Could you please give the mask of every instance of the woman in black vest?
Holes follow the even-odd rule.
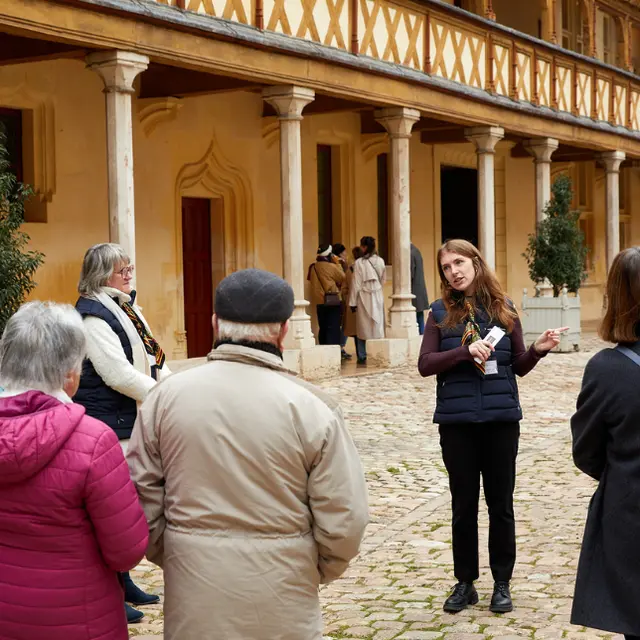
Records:
[[[155,383],[170,374],[163,351],[152,335],[148,325],[135,301],[136,293],[132,288],[133,266],[122,247],[111,243],[103,243],[91,247],[85,254],[78,288],[80,295],[75,307],[83,318],[87,339],[87,357],[84,363],[79,388],[73,401],[84,406],[88,415],[104,422],[116,432],[125,454],[137,414],[137,409]],[[122,577],[125,589],[125,607],[129,623],[138,622],[144,615],[127,604],[141,605],[156,604],[160,598],[156,595],[146,594],[134,584],[127,572]]]
[[[616,257],[609,272],[606,292],[607,308],[599,332],[602,339],[619,346],[600,351],[587,364],[577,405],[577,410],[571,421],[573,440],[573,458],[578,468],[599,483],[590,503],[578,567],[571,623],[625,635],[626,640],[640,640],[640,483],[640,399],[638,393],[640,385],[640,246],[624,250]]]
[[[521,325],[516,310],[503,291],[495,275],[476,248],[466,240],[450,240],[437,252],[442,298],[432,303],[419,358],[419,370],[422,376],[437,375],[437,402],[434,422],[439,425],[440,439],[444,462],[448,472],[452,497],[454,572],[458,582],[443,606],[445,611],[455,613],[479,601],[473,582],[479,577],[477,517],[481,474],[490,520],[489,541],[490,563],[495,584],[490,611],[503,613],[513,610],[509,587],[516,558],[515,526],[513,504],[520,421],[522,417],[515,375],[525,376],[547,352],[559,344],[562,329],[548,330],[527,350],[524,345]],[[493,326],[502,328],[506,335],[493,346],[484,339]]]

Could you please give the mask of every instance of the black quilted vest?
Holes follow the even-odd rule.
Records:
[[[483,376],[477,369],[473,361],[466,361],[437,376],[437,400],[434,422],[438,424],[465,423],[510,422],[522,420],[522,413],[519,401],[517,385],[512,368],[512,353],[510,337],[508,333],[499,342],[492,357],[498,364],[498,374]],[[440,351],[448,351],[461,346],[465,325],[460,324],[450,329],[440,327]],[[476,321],[480,328],[480,336],[484,338],[496,323],[492,322],[484,311],[480,310],[476,313]],[[439,326],[444,321],[446,314],[443,302],[439,300],[430,305],[435,321]]]
[[[95,369],[91,361],[87,357],[83,364],[79,389],[73,399],[77,403],[84,406],[88,415],[104,422],[113,429],[120,440],[130,438],[137,413],[137,404],[135,400],[124,395],[106,385]],[[128,361],[133,365],[133,355],[130,342],[123,327],[114,315],[100,302],[86,298],[80,297],[76,304],[76,309],[83,317],[92,316],[100,318],[106,322],[118,337]]]

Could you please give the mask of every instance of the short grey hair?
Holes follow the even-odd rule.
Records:
[[[61,390],[69,373],[81,373],[82,365],[86,352],[86,340],[83,322],[79,313],[71,305],[37,301],[24,304],[7,322],[0,344],[0,386],[9,389],[19,388],[36,389],[46,393],[51,393]]]
[[[259,342],[276,344],[282,328],[282,323],[249,324],[239,323],[217,318],[218,330],[217,341],[245,342]]]
[[[130,264],[130,259],[124,250],[120,245],[112,243],[101,243],[90,247],[85,254],[82,266],[78,290],[81,296],[89,297],[98,293],[101,288],[105,286],[113,274],[116,266],[120,264]]]

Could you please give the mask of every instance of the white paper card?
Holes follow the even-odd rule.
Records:
[[[505,334],[505,331],[501,328],[497,326],[494,326],[483,340],[491,344],[495,349],[495,347]],[[478,358],[473,358],[477,363],[481,363],[481,360]],[[497,373],[497,369],[493,374]]]
[[[505,334],[505,332],[501,327],[494,326],[483,340],[495,347]]]
[[[497,360],[488,360],[485,364],[485,375],[497,375],[498,373],[498,365]]]

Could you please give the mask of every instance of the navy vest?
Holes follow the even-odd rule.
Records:
[[[434,420],[435,424],[503,422],[514,422],[522,419],[522,413],[519,401],[517,385],[512,368],[512,352],[510,335],[506,334],[498,343],[491,359],[497,359],[498,374],[483,376],[477,369],[473,361],[466,361],[437,376],[437,400]],[[452,328],[440,328],[440,351],[448,351],[461,346],[465,325],[460,323]],[[480,328],[480,337],[485,337],[492,327],[500,324],[490,321],[485,311],[479,310],[476,314],[476,321]],[[435,320],[439,327],[447,315],[442,300],[437,300],[430,307]]]
[[[73,399],[76,403],[84,406],[88,415],[105,423],[113,429],[120,440],[130,438],[137,413],[137,404],[135,400],[124,395],[106,385],[95,369],[89,358],[84,360],[79,389]],[[128,361],[133,365],[133,355],[130,342],[123,327],[114,315],[100,302],[86,298],[80,297],[76,304],[76,309],[83,317],[92,316],[100,318],[106,322],[118,337]]]

